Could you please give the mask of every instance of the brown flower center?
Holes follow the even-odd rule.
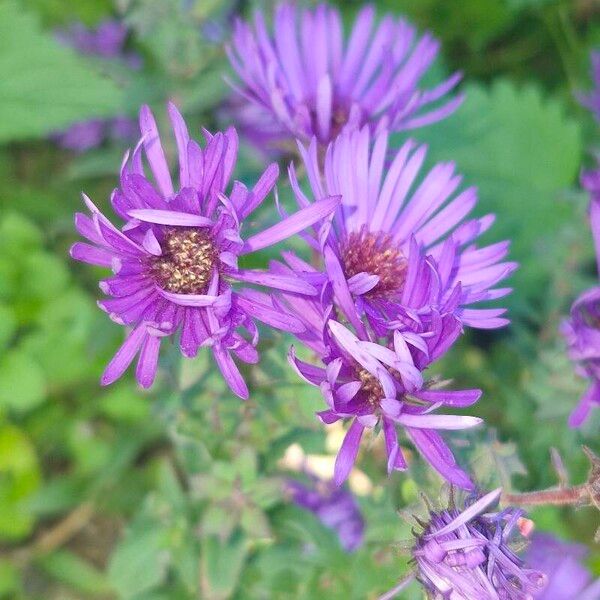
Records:
[[[389,234],[382,232],[370,232],[363,228],[359,231],[350,233],[342,249],[342,261],[345,274],[348,278],[362,272],[376,275],[380,278],[376,286],[366,294],[366,298],[375,299],[390,298],[401,293],[405,282],[408,262]]]
[[[361,391],[365,396],[368,402],[373,406],[378,406],[380,402],[385,396],[383,388],[377,378],[373,376],[370,372],[360,366],[356,371],[356,375],[358,379],[362,384]]]
[[[163,255],[150,259],[149,270],[151,275],[162,289],[175,293],[190,294],[202,294],[206,292],[217,257],[217,252],[210,234],[205,229],[172,227],[165,230],[161,246]]]

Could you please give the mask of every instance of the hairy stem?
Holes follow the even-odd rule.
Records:
[[[579,504],[589,496],[587,486],[582,485],[566,488],[550,489],[531,492],[512,494],[503,494],[503,499],[506,503],[518,505],[568,505]]]

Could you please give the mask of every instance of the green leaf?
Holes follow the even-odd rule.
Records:
[[[55,297],[66,287],[69,279],[69,275],[63,260],[58,257],[46,252],[37,252],[24,257],[23,265],[22,282],[21,292],[27,296],[36,299],[46,300]]]
[[[46,383],[44,374],[38,363],[28,354],[20,350],[14,350],[3,355],[0,359],[0,406],[6,407],[19,412],[25,412],[34,408],[46,399]]]
[[[169,561],[169,554],[165,547],[165,534],[163,530],[156,528],[156,523],[150,523],[146,520],[140,520],[128,532],[125,538],[118,546],[111,558],[108,573],[110,581],[118,593],[120,598],[127,600],[157,587],[165,580]]]
[[[79,20],[91,25],[103,17],[109,17],[112,10],[112,3],[108,0],[79,0],[75,3],[66,3],[61,0],[23,0],[25,4],[40,13],[45,20],[49,20],[53,23],[70,23],[75,20]]]
[[[30,496],[25,505],[29,513],[38,517],[50,517],[58,514],[63,513],[72,508],[78,503],[84,501],[83,492],[83,487],[80,481],[73,475],[66,475],[56,476]]]
[[[0,350],[3,350],[7,346],[15,332],[17,327],[17,321],[13,310],[9,307],[1,303],[0,304]]]
[[[21,214],[10,212],[4,216],[0,224],[0,249],[3,255],[7,254],[13,257],[19,257],[25,252],[37,249],[41,246],[43,239],[41,231],[30,221]]]
[[[17,566],[6,560],[0,560],[0,599],[13,599],[17,597],[22,588],[20,575]]]
[[[522,9],[539,8],[556,0],[505,0],[506,4],[512,9],[518,10]]]
[[[103,396],[100,403],[100,410],[109,418],[119,422],[128,423],[133,423],[141,421],[149,416],[150,410],[148,399],[141,396],[134,386],[127,384],[119,384],[111,389],[108,393]]]
[[[174,567],[187,591],[192,598],[198,598],[198,589],[199,581],[198,574],[200,559],[200,554],[198,544],[190,539],[186,539],[178,548],[173,549]]]
[[[564,196],[564,190],[576,182],[582,151],[581,131],[577,123],[565,116],[563,107],[558,100],[544,98],[538,88],[531,85],[519,88],[507,81],[500,81],[489,88],[473,85],[466,86],[466,101],[459,111],[449,119],[415,134],[430,145],[429,159],[437,161],[456,161],[459,172],[465,176],[465,184],[479,187],[478,215],[495,212],[497,219],[486,239],[494,242],[506,238],[513,240],[509,258],[519,261],[521,266],[512,283],[525,294],[540,293],[554,263],[552,257],[556,252],[555,235],[560,226],[574,216],[574,205]],[[514,294],[513,303],[519,300]]]
[[[105,576],[92,565],[71,552],[64,550],[59,550],[38,560],[38,564],[50,575],[57,580],[83,593],[93,595],[105,595],[111,593],[111,588]]]
[[[36,491],[40,484],[40,471],[36,452],[28,437],[18,428],[11,425],[6,425],[0,429],[0,538],[11,540],[17,540],[29,535],[34,523],[34,518],[27,510],[23,501]]]
[[[37,327],[23,338],[23,349],[36,359],[45,372],[48,383],[54,389],[69,385],[86,377],[97,377],[102,367],[101,357],[90,348],[91,344],[101,344],[102,330],[96,335],[98,313],[92,299],[77,289],[69,289],[44,304],[36,316]]]
[[[581,133],[577,123],[565,116],[563,107],[558,100],[544,98],[538,88],[532,85],[519,88],[507,81],[500,80],[488,89],[477,85],[466,86],[466,103],[453,117],[428,129],[435,136],[431,138],[432,153],[436,155],[452,153],[452,157],[469,176],[482,178],[486,187],[490,182],[529,187],[535,190],[550,191],[572,184],[578,172],[582,150]]]
[[[49,34],[42,32],[36,18],[12,0],[0,2],[0,79],[3,83],[0,89],[0,142],[44,136],[76,121],[113,114],[120,108],[123,93],[112,83],[95,72],[85,60],[77,56],[74,51],[62,46]]]
[[[232,513],[231,508],[223,506],[219,504],[214,504],[208,506],[204,512],[202,518],[201,528],[204,535],[209,536],[214,535],[224,539],[228,538],[232,532],[233,528],[237,526],[238,515]]]
[[[235,590],[249,550],[248,543],[244,535],[238,534],[226,541],[222,541],[216,536],[206,537],[203,541],[201,563],[201,585],[203,596],[212,600],[225,600],[231,597]]]
[[[250,538],[266,539],[271,537],[271,529],[266,515],[260,508],[250,505],[243,508],[241,516],[240,524],[243,529]]]

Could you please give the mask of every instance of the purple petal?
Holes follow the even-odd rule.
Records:
[[[369,274],[365,272],[361,272],[348,279],[348,288],[352,294],[359,295],[365,294],[374,288],[379,282],[380,278],[376,275]]]
[[[141,347],[147,334],[145,326],[140,325],[129,334],[125,341],[114,356],[107,366],[101,378],[101,385],[109,385],[122,376],[133,360],[135,356]]]
[[[213,354],[222,374],[230,388],[236,395],[245,400],[249,397],[248,389],[239,370],[231,357],[230,353],[221,346],[221,344],[216,344],[213,348]]]
[[[201,294],[182,294],[169,292],[166,290],[156,287],[157,291],[166,299],[180,306],[191,307],[206,307],[215,305],[222,296],[218,296]]]
[[[403,413],[393,419],[397,422],[407,427],[425,429],[459,430],[474,427],[482,423],[482,419],[476,417],[453,415],[421,414],[420,415]]]
[[[152,229],[148,229],[144,237],[142,244],[144,248],[151,254],[158,256],[162,255],[162,250],[160,244],[157,239]]]
[[[482,391],[477,389],[467,390],[454,390],[432,389],[425,389],[417,392],[413,392],[414,396],[424,401],[436,404],[439,403],[447,406],[460,407],[467,407],[477,402],[482,395]]]
[[[355,419],[345,435],[342,445],[337,455],[334,470],[334,481],[336,486],[340,486],[346,480],[354,465],[358,451],[364,427]]]
[[[143,144],[152,171],[159,189],[165,198],[169,198],[174,192],[168,166],[162,146],[154,117],[148,106],[145,105],[141,107],[139,118],[141,131],[144,139]]]
[[[128,212],[130,216],[144,222],[166,225],[198,227],[209,227],[214,224],[210,219],[204,216],[166,210],[140,209],[135,209]]]
[[[287,331],[293,333],[301,333],[305,330],[305,326],[296,318],[280,310],[278,310],[270,306],[245,297],[239,293],[237,299],[238,306],[249,315],[265,323],[283,331]]]
[[[405,431],[419,451],[432,467],[438,471],[444,478],[458,487],[468,490],[473,490],[475,487],[465,472],[456,465],[456,462],[451,452],[439,434],[434,431],[406,427]]]
[[[189,135],[184,119],[174,104],[171,102],[168,103],[168,113],[176,140],[179,158],[180,168],[180,189],[189,185],[188,147]]]
[[[324,255],[326,270],[332,285],[335,297],[345,315],[361,336],[366,336],[365,328],[356,310],[353,299],[350,293],[344,273],[337,257],[333,251],[329,246],[325,246]]]
[[[70,253],[71,257],[76,260],[90,264],[110,268],[114,257],[112,253],[104,249],[98,248],[83,242],[76,242],[71,246]]]
[[[245,218],[255,210],[264,200],[274,187],[279,175],[279,168],[277,164],[273,163],[267,167],[249,194],[246,198],[246,204],[239,207],[240,218]]]
[[[145,388],[150,388],[156,376],[160,345],[160,338],[153,335],[147,335],[142,346],[136,369],[136,379],[141,386]]]
[[[237,280],[269,287],[291,292],[308,295],[315,295],[318,293],[315,287],[297,277],[290,277],[278,275],[268,272],[253,270],[242,270],[230,274],[231,277]]]
[[[273,226],[251,237],[246,241],[242,253],[246,254],[275,244],[296,234],[326,217],[334,211],[340,203],[340,197],[328,197],[330,198],[318,201],[307,207],[300,210]]]
[[[497,489],[487,494],[470,506],[464,510],[452,521],[439,529],[437,529],[432,533],[426,535],[427,538],[438,537],[443,536],[452,532],[462,525],[470,521],[471,519],[480,514],[490,506],[498,501],[502,492],[502,488],[497,488]]]

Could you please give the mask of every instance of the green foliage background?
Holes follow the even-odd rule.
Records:
[[[81,119],[135,113],[143,101],[152,104],[164,125],[164,100],[174,98],[195,129],[224,125],[220,109],[228,91],[221,74],[228,71],[222,48],[201,35],[208,23],[219,25],[227,36],[231,11],[270,10],[271,2],[215,0],[0,0],[0,598],[27,600],[113,599],[138,600],[336,598],[373,598],[393,586],[409,567],[402,551],[411,529],[397,511],[418,511],[418,489],[436,499],[441,483],[415,459],[412,471],[386,479],[376,445],[362,454],[358,465],[372,484],[359,500],[367,521],[366,544],[357,554],[345,555],[331,532],[282,497],[280,481],[291,473],[280,466],[288,445],[298,442],[307,454],[331,454],[322,426],[313,418],[320,399],[289,370],[284,357],[290,340],[266,334],[261,365],[247,372],[254,393],[246,404],[232,399],[205,356],[185,364],[169,354],[155,393],[141,393],[130,377],[105,390],[97,382],[122,333],[96,307],[98,273],[68,260],[67,249],[75,238],[71,215],[79,206],[81,189],[105,207],[125,148],[114,143],[78,156],[58,148],[47,136]],[[575,296],[596,278],[591,241],[585,218],[586,198],[578,188],[578,172],[600,139],[598,126],[574,99],[574,91],[588,87],[588,53],[600,43],[600,5],[592,0],[381,0],[378,10],[403,13],[442,40],[443,55],[435,74],[462,69],[466,104],[451,119],[413,134],[430,145],[429,160],[455,160],[467,184],[480,187],[480,211],[499,215],[489,239],[513,239],[512,257],[523,265],[512,281],[515,291],[509,300],[513,326],[500,332],[468,334],[435,370],[462,386],[483,388],[484,396],[473,412],[487,420],[487,427],[460,437],[459,459],[470,465],[482,487],[503,484],[522,491],[556,484],[548,449],[558,448],[575,483],[584,480],[587,466],[579,447],[584,442],[599,451],[597,414],[579,432],[567,429],[566,418],[586,384],[574,376],[556,328]],[[144,57],[144,69],[132,74],[119,65],[82,57],[57,43],[52,30],[78,20],[90,25],[110,16],[121,16],[133,31],[128,44]],[[600,554],[590,541],[599,518],[590,510],[541,509],[533,512],[538,528],[591,545],[590,567],[600,574]],[[246,148],[235,176],[253,181],[262,165]],[[346,18],[350,21],[362,2],[338,0]],[[417,585],[403,597],[422,597]],[[283,178],[279,188],[284,200],[288,190]]]

